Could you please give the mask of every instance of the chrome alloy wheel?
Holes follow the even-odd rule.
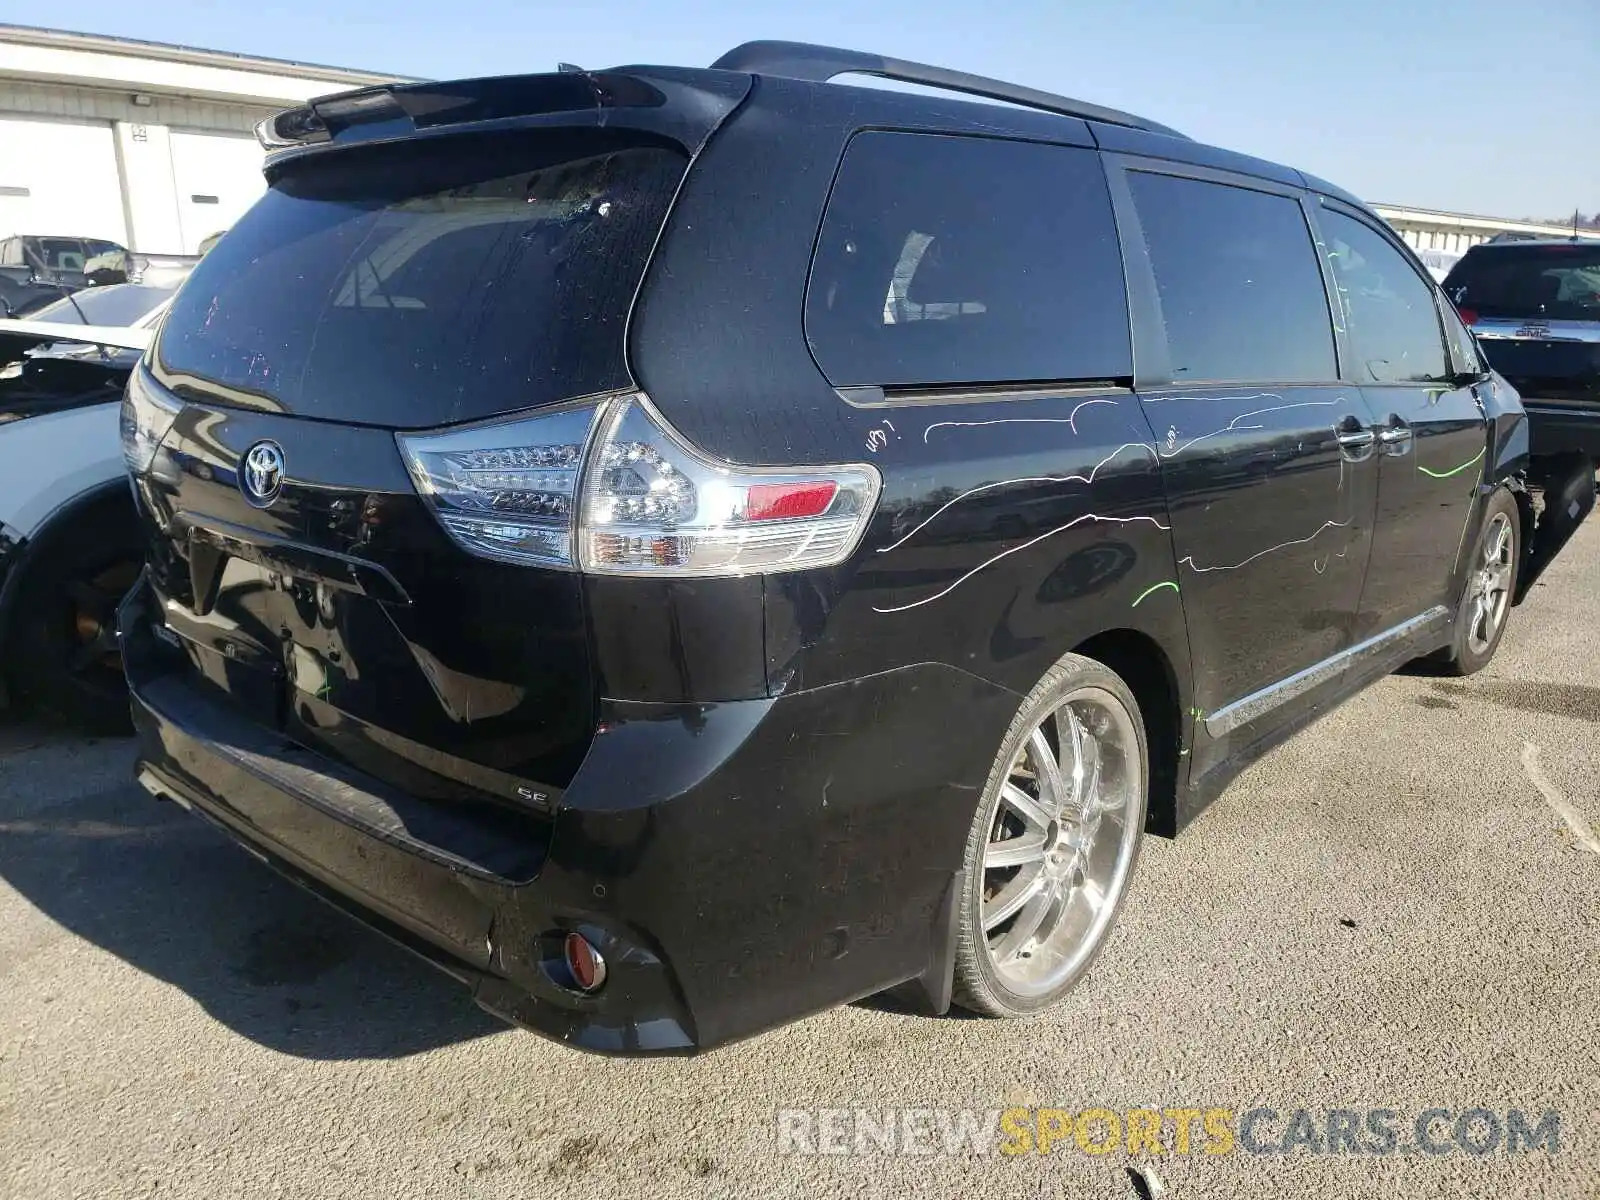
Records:
[[[1050,992],[1078,971],[1106,932],[1127,879],[1138,842],[1145,765],[1133,715],[1114,694],[1094,685],[1074,690],[1032,729],[1011,760],[993,811],[983,856],[981,920],[990,965],[1007,990],[1030,997]]]
[[[1514,541],[1509,517],[1503,513],[1494,513],[1481,539],[1479,558],[1468,581],[1469,609],[1467,635],[1468,646],[1474,654],[1485,654],[1495,641],[1506,614],[1512,585]]]

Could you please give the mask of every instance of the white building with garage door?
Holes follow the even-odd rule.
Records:
[[[203,238],[227,228],[262,192],[262,150],[253,137],[254,124],[276,111],[315,97],[377,83],[395,82],[397,77],[130,40],[0,25],[0,239],[16,233],[103,238],[149,254],[196,253]]]

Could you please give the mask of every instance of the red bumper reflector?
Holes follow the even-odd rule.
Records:
[[[585,993],[597,991],[606,980],[606,964],[600,953],[579,933],[569,931],[564,940],[564,954],[566,966],[577,988]]]
[[[758,521],[816,517],[826,512],[838,491],[838,485],[833,480],[815,482],[754,484],[747,488],[746,520]]]

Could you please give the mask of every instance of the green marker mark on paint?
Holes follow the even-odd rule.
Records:
[[[1130,607],[1136,607],[1151,594],[1164,588],[1169,588],[1176,592],[1180,591],[1178,585],[1175,581],[1163,581],[1148,588],[1133,601]]]
[[[1429,477],[1437,479],[1445,479],[1460,473],[1475,465],[1483,459],[1487,449],[1480,451],[1474,458],[1448,471],[1437,471],[1418,465],[1418,470]]]

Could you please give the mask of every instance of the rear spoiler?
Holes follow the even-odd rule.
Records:
[[[402,138],[435,131],[591,124],[641,129],[672,137],[693,154],[749,91],[752,77],[731,72],[662,67],[626,67],[592,72],[565,70],[556,73],[375,86],[323,97],[273,115],[256,126],[256,138],[269,153],[269,164],[285,153],[333,144]]]

